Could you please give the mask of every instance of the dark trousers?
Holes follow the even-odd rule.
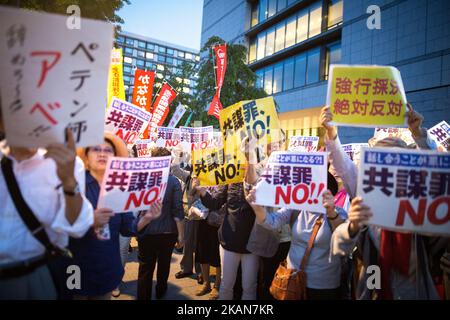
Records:
[[[170,270],[171,257],[174,246],[177,240],[177,234],[159,234],[157,235],[147,235],[138,240],[138,254],[139,266],[138,279],[137,300],[151,300],[152,294],[152,287],[153,275],[156,264],[158,264],[157,273],[157,277],[156,292],[164,292],[167,288],[167,282]]]
[[[273,257],[267,258],[263,257],[261,258],[259,283],[258,298],[262,300],[274,300],[269,290],[277,269],[280,263],[285,260],[288,254],[290,247],[290,242],[283,242],[280,243],[277,251]]]

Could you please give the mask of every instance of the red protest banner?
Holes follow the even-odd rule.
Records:
[[[212,102],[208,111],[208,114],[219,118],[219,111],[224,108],[220,102],[220,95],[221,89],[223,85],[226,69],[227,61],[227,57],[226,44],[222,44],[214,47],[213,49],[215,54],[216,82],[216,92]]]
[[[153,105],[153,109],[152,118],[149,125],[149,131],[155,133],[157,132],[157,127],[162,125],[169,112],[169,107],[172,102],[176,97],[177,93],[168,83],[164,83],[159,92],[159,94],[155,101]]]
[[[145,109],[145,110],[150,112],[153,87],[154,82],[155,78],[155,71],[145,71],[140,69],[136,69],[135,74],[134,87],[132,99],[132,104],[140,107]]]

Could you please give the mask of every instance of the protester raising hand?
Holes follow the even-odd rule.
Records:
[[[359,232],[363,225],[367,224],[368,220],[373,216],[373,214],[369,206],[365,205],[361,197],[355,197],[352,201],[348,214],[348,218],[350,223],[349,226],[349,233],[352,238]]]
[[[333,116],[330,110],[330,106],[326,106],[322,108],[320,115],[320,119],[321,125],[325,128],[327,133],[327,137],[330,141],[335,139],[337,135],[337,128],[329,123],[333,120]]]
[[[405,115],[407,118],[408,127],[414,137],[418,137],[422,136],[423,132],[423,130],[421,126],[424,118],[421,114],[412,109],[411,103],[410,105],[408,102],[407,107],[408,105],[408,110]]]

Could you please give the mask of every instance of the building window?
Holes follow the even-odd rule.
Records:
[[[278,11],[280,11],[284,9],[285,7],[286,9],[287,1],[288,0],[278,0],[277,12]]]
[[[272,16],[276,13],[277,5],[277,0],[268,0],[268,6],[267,17],[271,17]]]
[[[168,47],[167,52],[167,54],[170,55],[174,55],[174,50],[173,49],[169,49]]]
[[[146,61],[148,62],[145,62],[146,69],[147,68],[151,70],[155,69],[154,63],[150,62]]]
[[[146,48],[146,43],[143,41],[138,41],[138,47],[144,49]]]
[[[319,81],[320,59],[320,48],[315,49],[311,50],[308,53],[307,74],[307,84],[309,84],[314,83]]]
[[[118,36],[116,40],[118,43],[124,43],[125,39],[123,36]]]
[[[266,20],[267,16],[267,5],[268,0],[260,0],[259,3],[259,17],[258,22],[262,22]]]
[[[275,52],[277,52],[285,48],[285,23],[284,21],[276,27],[276,33],[275,48]]]
[[[252,27],[258,24],[258,6],[257,4],[253,4],[251,10],[251,27]]]
[[[294,58],[290,58],[290,59],[285,60],[284,65],[283,84],[283,89],[284,91],[292,89],[294,84]]]
[[[291,46],[295,44],[296,30],[296,20],[295,16],[287,20],[286,27],[285,46],[286,48]]]
[[[138,67],[142,67],[142,69],[145,65],[145,62],[143,60],[138,59],[136,60],[136,64]]]
[[[300,87],[305,85],[306,81],[306,54],[301,54],[295,57],[295,66],[294,73],[295,71],[294,80],[294,86],[296,87]]]
[[[129,84],[131,79],[129,76],[123,76],[123,79],[125,83]]]
[[[133,55],[133,49],[128,47],[125,47],[124,49],[124,53],[129,55]]]
[[[165,53],[166,52],[166,48],[165,47],[161,47],[161,45],[158,49],[158,52],[161,53]]]
[[[201,56],[197,55],[196,54],[195,59],[197,62],[200,61],[200,57]]]
[[[257,43],[257,60],[264,58],[265,46],[265,40],[266,38],[265,33],[260,33],[262,34],[258,34]]]
[[[163,65],[158,64],[157,66],[157,70],[164,71],[164,69],[165,69]]]
[[[132,46],[134,46],[134,40],[130,38],[126,38],[126,44]]]
[[[298,43],[303,41],[307,39],[308,35],[308,12],[307,10],[303,10],[298,14],[297,23],[297,33],[296,42]]]
[[[284,89],[282,88],[283,76],[283,62],[279,63],[274,66],[273,81],[273,94],[280,92]]]
[[[166,63],[169,64],[173,64],[174,63],[173,58],[169,57],[166,58]]]
[[[258,88],[263,88],[264,78],[264,70],[262,69],[255,71],[256,76],[255,83],[255,87]]]
[[[341,44],[339,41],[338,43],[332,44],[327,47],[326,59],[325,68],[325,72],[324,79],[327,80],[328,78],[329,71],[329,67],[331,64],[335,64],[340,62],[341,60]]]
[[[178,57],[184,58],[185,55],[183,51],[178,51]]]
[[[192,54],[190,53],[186,53],[185,55],[185,59],[187,59],[192,60],[193,58]]]
[[[133,59],[129,57],[124,57],[124,63],[132,64]]]
[[[330,0],[328,8],[328,20],[327,24],[328,28],[332,27],[342,22],[343,18],[343,1],[341,0]]]
[[[320,2],[317,3],[310,7],[309,22],[309,33],[308,37],[312,37],[320,33],[321,32],[322,14],[322,7]]]
[[[130,66],[124,66],[123,69],[124,72],[127,73],[131,73],[131,69],[132,70]]]
[[[158,55],[157,59],[159,63],[160,62],[165,62],[165,56],[162,55]]]
[[[254,38],[253,40],[251,40],[249,47],[249,63],[250,63],[256,60],[256,42]]]
[[[160,73],[156,73],[157,78],[162,79],[163,77],[164,76]]]
[[[272,93],[272,88],[273,72],[273,68],[274,67],[270,66],[266,68],[264,74],[264,90],[265,90],[267,94],[271,95]]]
[[[146,54],[146,58],[149,59],[154,59],[154,54],[150,52],[147,52]]]
[[[145,52],[143,51],[139,51],[138,49],[137,54],[137,56],[140,57],[145,58]]]
[[[266,40],[266,47],[265,56],[268,56],[273,54],[274,53],[275,43],[275,30],[276,29],[272,28],[267,31]]]
[[[154,51],[155,49],[155,48],[154,44],[148,43],[147,44],[147,50]]]

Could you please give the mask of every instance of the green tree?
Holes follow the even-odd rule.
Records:
[[[124,23],[123,19],[115,13],[119,10],[126,4],[130,4],[130,0],[0,0],[0,4],[34,10],[67,15],[66,9],[71,5],[77,5],[80,7],[81,17],[107,21],[114,23],[120,32],[120,24]]]
[[[231,44],[227,43],[227,66],[223,86],[221,92],[220,100],[224,108],[243,100],[251,100],[266,97],[267,93],[261,88],[255,88],[256,74],[246,65],[247,49],[245,46],[238,44]],[[207,111],[215,93],[215,76],[213,58],[214,54],[212,48],[214,44],[225,43],[220,37],[212,36],[205,44],[201,50],[201,56],[204,57],[200,62],[198,69],[198,79],[195,96],[192,106],[194,113],[193,120],[199,120],[206,124],[212,124],[218,127],[218,122],[215,117],[207,115]]]

